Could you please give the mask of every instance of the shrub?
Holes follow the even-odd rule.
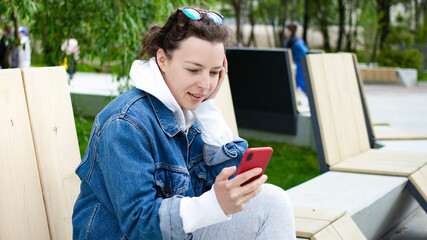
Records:
[[[420,52],[416,49],[397,50],[387,49],[383,49],[377,59],[379,65],[382,66],[394,67],[407,68],[414,68],[418,70],[418,72],[421,68],[422,64],[422,56]]]

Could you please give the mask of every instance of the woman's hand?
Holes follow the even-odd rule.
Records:
[[[236,172],[236,167],[232,167],[224,168],[216,178],[214,188],[217,200],[220,206],[226,215],[234,214],[243,210],[248,204],[250,200],[254,197],[262,190],[262,186],[267,179],[266,175],[261,176],[252,182],[243,186],[240,185],[255,176],[259,175],[263,169],[259,168],[255,168],[241,174],[237,176],[230,180],[227,179]]]
[[[214,99],[219,91],[222,84],[224,80],[225,79],[228,72],[228,63],[226,57],[224,56],[223,66],[219,74],[219,77],[218,82],[216,87],[212,92],[204,101],[211,99]]]

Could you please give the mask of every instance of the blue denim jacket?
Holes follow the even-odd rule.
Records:
[[[184,233],[179,212],[180,199],[184,196],[198,196],[210,189],[220,171],[227,166],[237,166],[248,144],[239,138],[221,147],[216,147],[204,144],[197,123],[193,124],[186,135],[179,127],[172,112],[153,96],[138,89],[134,88],[116,98],[96,117],[87,149],[81,163],[75,171],[81,180],[81,192],[74,206],[73,219],[73,239],[189,239],[192,235]]]

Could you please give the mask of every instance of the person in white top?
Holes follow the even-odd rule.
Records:
[[[26,28],[22,27],[19,27],[18,30],[19,31],[18,36],[20,40],[20,43],[18,55],[18,68],[29,68],[31,65],[31,51],[30,40],[28,36],[28,32]]]
[[[248,147],[246,141],[232,134],[220,112],[213,102],[227,74],[227,60],[225,54],[225,44],[230,39],[231,31],[223,22],[223,17],[218,13],[186,7],[180,8],[171,14],[164,26],[152,26],[142,40],[141,58],[146,57],[150,60],[135,60],[129,74],[136,87],[119,96],[100,112],[95,120],[87,150],[76,172],[81,179],[81,193],[74,206],[73,221],[73,239],[220,239],[241,240],[256,239],[295,239],[295,225],[292,205],[285,191],[274,185],[266,184],[267,176],[263,175],[246,185],[241,184],[261,173],[261,168],[256,168],[235,176],[235,172],[244,153]]]

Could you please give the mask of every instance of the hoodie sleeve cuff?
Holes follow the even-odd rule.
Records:
[[[193,111],[194,116],[199,126],[201,131],[201,135],[204,143],[215,146],[221,146],[225,144],[233,141],[233,136],[232,132],[226,123],[220,111],[213,103],[215,99],[211,99],[202,103],[197,109]]]
[[[180,216],[182,220],[183,224],[183,228],[185,233],[192,233],[198,229],[222,222],[227,221],[231,219],[231,215],[225,215],[218,202],[216,198],[215,192],[213,186],[210,190],[198,197],[186,197],[181,199],[180,206]]]

